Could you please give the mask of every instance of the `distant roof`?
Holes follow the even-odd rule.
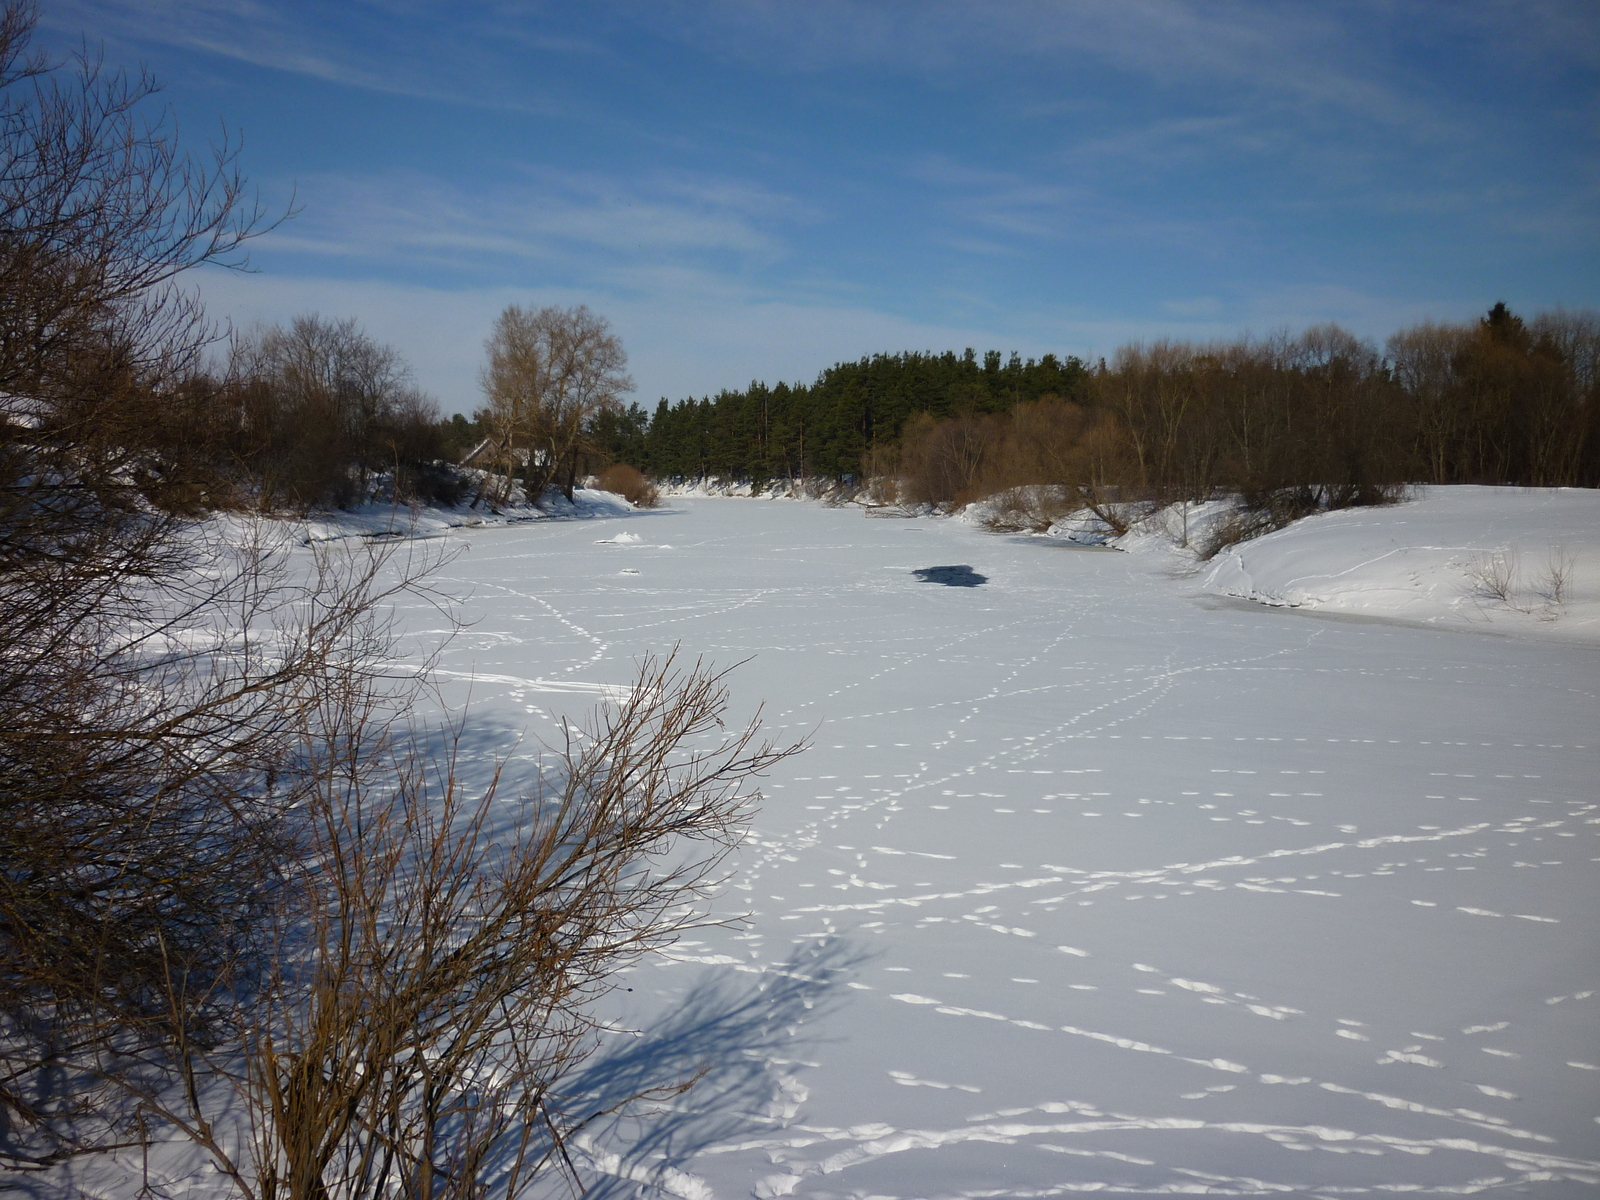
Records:
[[[499,459],[504,452],[500,443],[494,438],[485,438],[460,460],[463,466],[476,466],[492,463]],[[530,451],[528,447],[512,446],[510,453],[520,467],[527,467],[530,462],[543,467],[548,461],[548,453],[542,449]]]

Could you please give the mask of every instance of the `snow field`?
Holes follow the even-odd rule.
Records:
[[[1600,872],[1595,652],[1534,638],[1469,638],[1403,625],[1303,620],[1261,608],[1208,608],[1166,560],[986,534],[950,521],[865,521],[857,509],[686,497],[608,524],[554,523],[471,531],[442,583],[472,593],[441,679],[450,705],[471,702],[487,756],[500,732],[543,736],[629,680],[635,656],[675,645],[723,664],[750,659],[733,677],[737,708],[813,745],[775,773],[718,908],[743,924],[710,929],[635,969],[609,1015],[625,1030],[575,1086],[601,1097],[706,1068],[700,1088],[644,1114],[589,1130],[583,1144],[596,1195],[969,1197],[1071,1194],[1489,1192],[1588,1197],[1600,1182],[1600,968],[1593,922]],[[961,589],[917,582],[915,568],[969,563],[989,584]],[[1276,586],[1269,537],[1240,559],[1258,589]],[[1306,551],[1292,578],[1341,574]]]
[[[1590,489],[1521,489],[1490,487],[1417,488],[1415,498],[1390,508],[1344,510],[1310,517],[1279,531],[1223,551],[1203,574],[1204,591],[1268,604],[1406,620],[1449,628],[1521,633],[1600,643],[1600,492]]]

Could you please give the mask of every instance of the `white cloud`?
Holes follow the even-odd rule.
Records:
[[[171,47],[378,93],[546,113],[561,109],[560,102],[519,84],[508,50],[533,51],[569,57],[605,54],[604,45],[586,38],[547,34],[518,22],[507,23],[495,6],[449,3],[412,5],[263,3],[258,0],[55,0],[43,13],[42,26],[75,39],[86,32],[90,39]],[[431,18],[431,27],[421,36],[419,21]]]
[[[1101,63],[1167,88],[1175,84],[1256,95],[1268,106],[1290,102],[1312,110],[1330,108],[1435,138],[1454,122],[1386,61],[1392,26],[1430,24],[1442,33],[1499,49],[1528,66],[1541,61],[1592,63],[1600,56],[1600,24],[1553,0],[1514,10],[1492,3],[1433,4],[1399,13],[1379,0],[1333,8],[1270,3],[1220,4],[1197,0],[1013,0],[929,0],[913,5],[887,5],[874,0],[812,0],[804,4],[756,0],[630,0],[574,7],[443,0],[401,5],[266,4],[256,0],[56,0],[46,17],[56,29],[185,48],[371,90],[544,109],[561,100],[542,93],[537,72],[527,72],[527,52],[573,59],[612,57],[617,36],[651,29],[658,37],[783,73],[872,66],[893,72],[913,71],[947,83],[951,71],[988,76],[1019,62],[1060,64],[1070,73],[1085,63]]]
[[[507,165],[494,184],[471,191],[438,178],[415,173],[315,176],[298,184],[302,215],[260,240],[258,253],[329,257],[413,269],[432,264],[458,272],[488,271],[502,275],[510,265],[572,260],[592,264],[607,258],[644,259],[726,255],[748,265],[770,264],[789,253],[781,229],[790,223],[815,219],[814,208],[748,181],[661,173],[624,182],[598,175]]]
[[[870,63],[888,70],[911,70],[937,77],[956,71],[984,74],[1006,64],[1032,60],[1058,64],[1065,80],[1085,62],[1103,63],[1161,86],[1225,87],[1310,106],[1331,106],[1387,123],[1433,127],[1443,118],[1385,69],[1383,29],[1388,6],[1375,3],[1320,8],[1269,3],[1221,4],[1192,0],[1019,0],[1001,5],[982,0],[929,0],[915,5],[889,6],[870,0],[818,0],[801,6],[762,0],[656,0],[633,10],[663,33],[713,51],[791,70],[820,70]],[[1461,23],[1443,5],[1428,17],[1444,27]]]
[[[964,348],[1099,355],[1134,337],[1208,338],[1336,319],[1376,337],[1417,316],[1468,317],[1480,299],[1423,309],[1409,297],[1452,286],[1422,264],[1446,242],[1490,272],[1512,243],[1593,247],[1595,176],[1575,169],[1579,143],[1561,161],[1565,183],[1529,193],[1537,173],[1507,168],[1536,156],[1504,133],[1545,118],[1515,104],[1485,118],[1462,64],[1568,38],[1562,63],[1583,61],[1595,26],[1544,0],[1519,32],[1509,6],[1424,4],[1451,49],[1439,76],[1403,69],[1399,9],[1381,0],[1331,9],[1202,0],[931,0],[915,5],[847,0],[553,4],[376,0],[318,6],[303,0],[56,0],[45,15],[57,28],[200,52],[172,59],[202,73],[229,59],[366,88],[563,113],[565,137],[545,138],[549,123],[432,106],[439,127],[472,119],[472,144],[509,146],[550,160],[415,154],[410,173],[348,157],[348,169],[300,178],[303,215],[257,243],[262,276],[207,276],[203,286],[219,313],[279,320],[310,309],[355,316],[406,353],[449,410],[473,408],[482,337],[504,303],[588,303],[618,325],[645,403],[741,385],[751,378],[808,380],[829,363],[883,350]],[[1371,246],[1371,294],[1345,287],[1361,269],[1328,247]],[[811,112],[837,125],[840,153],[812,146]],[[921,99],[958,115],[949,134],[919,124]],[[738,107],[754,66],[774,103]],[[677,71],[696,78],[653,112],[653,99]],[[1441,216],[1419,246],[1402,240],[1421,214]],[[652,86],[608,90],[638,71]]]

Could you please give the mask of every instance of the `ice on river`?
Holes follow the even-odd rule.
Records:
[[[1222,606],[1148,557],[986,534],[950,520],[866,521],[856,508],[699,497],[606,524],[556,523],[471,531],[445,582],[471,592],[468,628],[444,654],[445,693],[485,721],[542,735],[628,681],[636,655],[673,646],[731,665],[737,707],[814,744],[775,774],[717,908],[743,925],[705,931],[633,971],[612,1017],[625,1028],[580,1084],[601,1101],[644,1083],[708,1072],[698,1089],[621,1124],[590,1126],[576,1151],[596,1195],[912,1197],[1423,1192],[1592,1196],[1600,1182],[1600,795],[1600,657],[1584,646]],[[982,586],[928,587],[918,570],[967,563]]]

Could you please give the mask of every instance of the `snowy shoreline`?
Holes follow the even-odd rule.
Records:
[[[1422,627],[1533,637],[1591,647],[1600,646],[1600,490],[1570,488],[1543,489],[1469,485],[1417,486],[1395,505],[1341,509],[1305,517],[1284,528],[1225,548],[1208,562],[1195,551],[1236,508],[1230,500],[1172,507],[1150,514],[1121,536],[1114,536],[1087,510],[1064,517],[1044,533],[1024,536],[1059,545],[1102,546],[1155,560],[1172,576],[1198,580],[1198,594],[1328,616],[1341,615]],[[792,489],[753,493],[749,486],[701,483],[669,489],[667,494],[689,498],[747,498],[818,502]],[[952,520],[981,528],[998,509],[994,501],[979,501],[950,517],[906,511],[912,519]]]
[[[1416,497],[1390,507],[1349,509],[1309,516],[1281,530],[1223,550],[1204,571],[1201,592],[1272,606],[1377,618],[1451,629],[1542,637],[1600,647],[1600,492],[1583,489],[1524,489],[1460,486],[1419,489]]]
[[[1120,536],[1111,536],[1090,512],[1075,513],[1027,539],[1058,546],[1102,547],[1146,558],[1175,579],[1198,580],[1198,595],[1323,616],[1344,616],[1421,627],[1532,637],[1588,647],[1600,646],[1600,491],[1451,485],[1414,487],[1395,505],[1343,509],[1304,517],[1283,529],[1223,549],[1208,563],[1195,550],[1235,508],[1227,500],[1158,510]],[[349,511],[280,520],[306,544],[348,538],[429,537],[518,524],[641,517],[671,509],[639,510],[617,495],[580,487],[573,503],[552,495],[540,506],[516,504],[494,514],[466,508],[409,507],[375,504]],[[792,489],[753,493],[748,485],[713,486],[701,483],[664,489],[663,499],[755,499],[827,504],[827,500]],[[907,511],[905,517],[982,526],[992,507],[981,501],[950,517]]]

